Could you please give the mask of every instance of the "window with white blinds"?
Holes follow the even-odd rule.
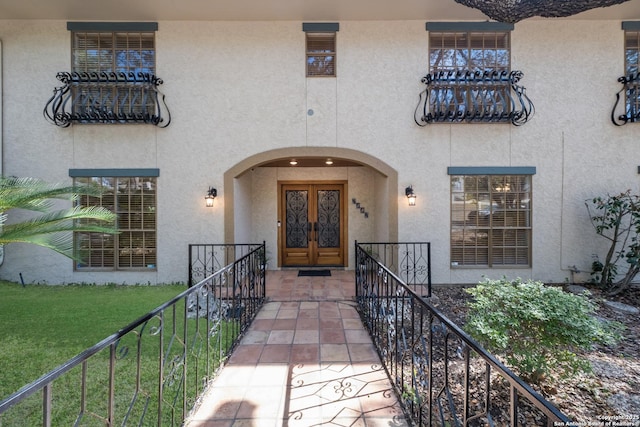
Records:
[[[516,266],[527,267],[531,265],[531,190],[531,175],[451,175],[451,266],[493,267]]]
[[[74,177],[75,184],[91,184],[101,186],[102,196],[81,196],[76,203],[81,207],[100,206],[116,213],[118,233],[114,235],[88,232],[76,232],[74,242],[76,254],[82,260],[76,264],[76,270],[89,269],[109,270],[146,269],[156,269],[156,177],[151,176],[137,177],[103,177]]]
[[[332,77],[336,76],[336,32],[326,32],[314,33],[306,32],[306,61],[307,77]]]

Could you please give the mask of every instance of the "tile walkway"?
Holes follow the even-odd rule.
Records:
[[[298,277],[295,270],[267,272],[266,291],[268,301],[261,310],[220,374],[204,397],[202,404],[184,424],[188,427],[291,427],[332,426],[367,427],[408,426],[375,349],[354,307],[354,271],[332,270],[331,277]]]

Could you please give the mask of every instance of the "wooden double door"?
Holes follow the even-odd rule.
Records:
[[[347,218],[345,206],[346,182],[279,182],[279,216],[280,220],[279,251],[282,266],[344,266],[346,257],[346,243]]]

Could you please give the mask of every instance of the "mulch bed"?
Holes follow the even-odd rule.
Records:
[[[611,347],[596,345],[591,349],[580,353],[591,362],[593,372],[580,374],[568,379],[559,380],[533,387],[567,416],[576,422],[589,423],[597,423],[607,419],[631,423],[623,425],[640,425],[640,315],[623,314],[611,309],[603,304],[604,300],[614,301],[640,308],[640,287],[635,287],[622,297],[607,297],[596,287],[585,285],[591,293],[590,297],[598,307],[596,314],[600,318],[618,321],[624,325],[623,340]],[[464,328],[467,310],[466,304],[472,297],[460,286],[434,286],[432,303],[454,322]]]

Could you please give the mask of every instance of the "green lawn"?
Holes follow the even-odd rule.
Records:
[[[109,285],[101,286],[83,285],[61,286],[28,285],[24,287],[16,283],[0,282],[0,401],[4,398],[130,323],[187,289],[185,285],[149,286],[125,286]]]

